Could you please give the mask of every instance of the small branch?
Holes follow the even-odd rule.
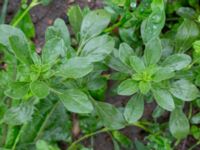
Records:
[[[73,150],[76,145],[80,142],[88,138],[97,134],[104,133],[102,132],[106,132],[110,131],[106,128],[104,128],[98,131],[94,132],[93,132],[82,137],[72,143],[68,149],[69,150]]]

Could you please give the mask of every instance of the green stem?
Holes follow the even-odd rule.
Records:
[[[88,138],[97,134],[104,133],[102,132],[106,132],[110,131],[106,128],[102,128],[104,129],[98,130],[98,131],[87,134],[84,136],[75,141],[69,146],[68,150],[73,150],[74,147],[80,142]]]
[[[4,0],[3,7],[2,8],[0,20],[0,24],[1,24],[5,23],[5,19],[7,12],[8,0]]]
[[[39,130],[34,140],[35,143],[39,138],[40,138],[45,127],[51,116],[55,110],[59,103],[59,101],[55,104],[54,104],[53,108],[51,110],[47,115]]]
[[[135,122],[137,123],[133,123],[132,125],[140,128],[146,131],[147,132],[148,132],[152,134],[153,134],[151,131],[140,122]]]
[[[188,150],[192,150],[199,145],[200,145],[200,139],[196,144],[192,145]]]
[[[112,31],[116,28],[122,25],[123,23],[120,21],[110,27],[106,28],[104,31],[104,33],[108,33]]]
[[[33,0],[30,4],[24,11],[17,19],[13,24],[12,22],[12,26],[16,27],[19,23],[30,10],[37,5],[38,5],[41,3],[37,1],[39,0]]]

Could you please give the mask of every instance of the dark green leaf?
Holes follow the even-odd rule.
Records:
[[[138,90],[138,83],[135,81],[131,79],[126,79],[128,80],[123,81],[119,86],[117,90],[118,94],[121,95],[128,95],[126,96],[131,95],[137,92]]]
[[[128,102],[125,108],[124,113],[125,118],[127,122],[131,124],[136,122],[137,121],[142,117],[144,109],[144,100],[142,96],[140,95],[136,95],[132,96],[130,100]]]
[[[155,99],[159,106],[166,110],[171,111],[175,108],[174,100],[173,100],[172,96],[167,90],[158,88],[154,88],[153,90],[153,94]]]
[[[155,73],[153,77],[153,81],[158,82],[169,79],[173,77],[174,77],[175,73],[174,72],[171,68],[165,67],[161,67],[161,69],[160,67],[156,73]]]
[[[66,63],[61,66],[59,73],[59,75],[63,76],[65,78],[74,78],[74,79],[83,77],[89,73],[93,70],[93,66],[90,61],[90,60],[87,59],[87,57],[76,57],[69,59]]]
[[[155,38],[155,39],[150,40],[146,45],[144,53],[144,59],[146,64],[149,65],[156,64],[160,59],[162,52],[162,47],[161,42],[159,38]]]
[[[180,79],[180,80],[173,82],[171,86],[170,91],[174,96],[184,101],[191,101],[195,99],[200,96],[200,93],[196,86],[189,81],[184,79]]]
[[[111,18],[110,19],[110,14],[109,14],[104,10],[100,10],[102,9],[98,10],[97,10],[89,12],[84,18],[82,22],[81,29],[81,37],[87,39],[98,35],[107,27],[109,23]]]
[[[62,19],[58,18],[59,19],[56,19],[53,25],[54,26],[49,27],[46,32],[45,34],[45,38],[47,42],[48,41],[52,39],[58,38],[63,39],[63,40],[65,44],[65,46],[70,46],[71,42],[70,39],[70,35],[67,27],[65,23]]]
[[[173,111],[172,112],[170,116],[169,127],[171,133],[175,138],[180,139],[184,138],[189,134],[189,130],[190,128],[189,123],[187,118],[180,108],[177,108]]]
[[[124,43],[122,43],[121,45],[120,43],[119,52],[119,57],[121,61],[125,64],[129,65],[130,63],[130,59],[129,61],[130,56],[133,56],[134,55],[134,51],[128,44]]]
[[[64,52],[64,44],[62,40],[63,39],[57,38],[53,38],[51,39],[45,43],[45,45],[42,51],[42,60],[43,64],[53,64],[57,61],[58,57],[62,55]]]
[[[22,98],[28,93],[29,89],[29,84],[25,82],[13,82],[15,83],[11,83],[10,88],[5,91],[5,95],[6,95],[14,99],[20,99]]]
[[[89,113],[93,111],[93,106],[89,99],[88,100],[88,96],[84,93],[78,89],[70,89],[65,91],[63,91],[65,92],[60,95],[59,94],[60,99],[63,103],[67,110],[72,111],[70,112],[81,113]]]
[[[45,82],[41,81],[37,80],[39,81],[35,81],[30,84],[30,87],[31,91],[33,94],[34,95],[41,99],[42,99],[48,96],[49,92],[49,88],[47,84]]]
[[[6,123],[10,125],[20,125],[27,122],[27,121],[31,120],[33,112],[34,112],[34,106],[32,104],[28,103],[24,103],[19,106],[12,107],[6,111],[6,112],[3,119],[5,123]]]
[[[67,13],[69,20],[71,26],[72,26],[74,33],[78,34],[76,33],[80,32],[81,25],[83,17],[83,14],[81,10],[79,5],[74,5],[76,6],[71,6],[68,11]]]
[[[106,35],[101,35],[103,36],[99,36],[92,39],[88,42],[86,44],[82,50],[81,52],[81,56],[85,57],[92,62],[102,61],[105,57],[111,53],[114,48],[115,43],[113,39],[110,36]]]
[[[179,27],[177,31],[177,33],[175,39],[175,47],[176,51],[180,52],[184,52],[191,48],[192,44],[197,38],[199,35],[199,29],[196,23],[190,20],[186,19],[185,19],[181,25]]]
[[[102,122],[103,122],[104,126],[110,129],[120,129],[124,127],[125,126],[125,122],[124,118],[122,114],[117,108],[112,105],[107,103],[99,102],[96,101],[95,104],[96,111],[98,116],[100,117]]]
[[[195,114],[193,117],[192,115],[191,122],[193,124],[200,124],[200,113]]]
[[[137,71],[135,72],[140,73],[145,70],[145,66],[144,63],[142,59],[136,56],[131,56],[130,54],[129,58],[130,58],[129,62],[130,60],[130,64],[134,71]]]
[[[191,57],[189,55],[183,54],[175,54],[173,55],[172,55],[166,58],[162,64],[162,66],[169,68],[171,68],[173,70],[180,70],[186,67],[190,64],[191,60]]]
[[[10,44],[13,51],[14,51],[15,55],[19,61],[20,61],[25,64],[27,65],[31,65],[32,64],[32,60],[30,54],[30,49],[28,43],[25,43],[25,41],[21,41],[21,39],[17,36],[11,36],[9,39]]]

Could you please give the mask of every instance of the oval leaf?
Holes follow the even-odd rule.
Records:
[[[189,130],[190,128],[189,123],[187,118],[180,108],[177,108],[173,111],[172,112],[170,116],[169,127],[170,131],[175,138],[180,139],[184,138],[189,134]]]
[[[130,124],[135,122],[139,120],[142,117],[144,109],[144,101],[142,96],[140,95],[136,95],[132,96],[130,100],[128,102],[125,108],[124,114],[125,118],[126,119],[129,124],[130,122]]]
[[[138,83],[130,79],[126,79],[128,80],[123,81],[119,86],[117,90],[119,95],[128,95],[126,96],[131,95],[137,92],[138,90]]]
[[[78,89],[68,89],[70,90],[66,90],[63,94],[59,95],[60,100],[62,101],[67,110],[72,111],[70,112],[81,113],[89,113],[93,111],[93,106],[92,104],[85,93]]]
[[[49,92],[49,88],[47,84],[45,82],[41,81],[35,81],[30,84],[30,88],[33,94],[39,98],[41,98],[41,99],[46,97],[47,95],[48,97]]]

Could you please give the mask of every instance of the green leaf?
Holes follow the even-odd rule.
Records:
[[[80,90],[78,89],[70,89],[65,91],[63,91],[65,92],[60,95],[59,96],[60,99],[66,108],[68,110],[72,112],[79,113],[89,113],[93,111],[93,106],[89,99],[88,100],[88,96]]]
[[[186,116],[182,111],[180,108],[176,108],[170,115],[169,128],[171,133],[175,138],[180,139],[187,137],[188,133],[189,135],[189,130],[190,128],[188,120]]]
[[[142,38],[144,42],[145,43],[146,43],[151,40],[151,39],[156,38],[158,37],[161,31],[164,26],[165,22],[165,18],[164,1],[162,0],[159,1],[162,3],[157,3],[156,1],[152,3],[151,8],[152,6],[152,12],[149,17],[145,19],[142,23],[141,28],[141,32]]]
[[[24,34],[20,29],[12,27],[12,26],[7,25],[3,24],[4,25],[0,25],[0,44],[6,47],[7,47],[7,48],[10,52],[14,52],[13,51],[10,44],[9,38],[12,36],[17,36],[19,39],[20,43],[28,43],[28,42]]]
[[[142,59],[136,56],[131,56],[130,54],[129,58],[130,58],[129,62],[130,60],[130,64],[134,71],[137,71],[135,72],[140,73],[145,70],[145,65]]]
[[[119,129],[124,128],[125,124],[125,122],[124,118],[122,114],[117,108],[112,105],[107,103],[101,102],[96,101],[95,104],[95,109],[97,113],[97,114],[101,119],[102,123],[103,121],[104,126],[110,129]]]
[[[132,96],[130,100],[128,102],[126,106],[124,111],[124,115],[126,120],[129,124],[135,123],[137,121],[142,117],[144,110],[144,101],[143,96],[139,95],[136,95]]]
[[[129,45],[125,43],[121,43],[119,49],[119,57],[121,61],[125,64],[130,65],[130,59],[129,61],[130,56],[133,56],[134,55],[134,51]]]
[[[35,37],[35,28],[33,23],[31,17],[30,13],[26,13],[26,14],[17,25],[17,27],[21,29],[23,31],[27,38],[31,38]],[[10,23],[11,24],[12,24],[23,14],[25,10],[23,9],[19,9],[18,11]]]
[[[27,121],[31,120],[33,112],[34,112],[34,108],[33,104],[27,103],[22,103],[24,104],[20,104],[20,106],[16,106],[12,107],[6,111],[6,113],[4,115],[3,121],[8,124],[11,125],[20,125],[27,122]]]
[[[159,68],[157,72],[154,74],[153,79],[154,82],[161,82],[161,81],[169,79],[175,76],[175,74],[173,70],[171,68],[167,67],[163,67]]]
[[[84,18],[82,22],[81,29],[81,37],[85,39],[87,39],[98,35],[107,27],[110,22],[111,16],[110,18],[110,14],[105,11],[100,9],[101,10],[97,10],[89,12]]]
[[[74,79],[83,77],[90,73],[93,69],[93,65],[91,64],[90,60],[87,59],[87,57],[76,57],[69,59],[66,63],[61,66],[59,73],[59,75],[63,76],[65,78],[72,78]]]
[[[146,44],[146,45],[144,53],[144,59],[146,64],[149,65],[156,64],[160,59],[162,52],[162,47],[161,42],[159,38],[155,38],[151,40]]]
[[[126,96],[132,95],[138,91],[138,83],[135,81],[131,79],[128,79],[120,83],[119,87],[118,87],[117,91],[119,95],[128,95]]]
[[[52,27],[51,25],[49,28],[47,28],[46,34],[45,32],[45,37],[46,41],[48,41],[52,39],[58,38],[59,39],[63,39],[63,40],[65,44],[65,46],[70,46],[71,43],[70,38],[70,34],[67,27],[65,23],[62,19],[58,18],[59,19],[56,19]]]
[[[25,41],[21,41],[19,37],[17,36],[11,36],[9,39],[9,41],[13,51],[14,51],[15,55],[16,56],[18,60],[27,65],[31,65],[32,64],[32,60],[30,54],[30,49],[28,43],[25,43]]]
[[[175,108],[174,100],[173,99],[171,95],[167,90],[158,88],[155,88],[151,91],[153,91],[153,94],[155,99],[159,106],[166,110],[171,111]]]
[[[64,53],[64,44],[62,40],[63,39],[57,38],[53,38],[51,39],[45,43],[45,45],[43,49],[42,50],[42,60],[43,64],[51,64],[51,65],[55,63],[57,61],[58,57]]]
[[[191,122],[193,124],[200,124],[200,112],[198,113],[193,116],[192,115]]]
[[[70,136],[71,124],[70,117],[67,113],[65,108],[62,103],[58,100],[58,98],[52,95],[50,96],[44,100],[40,101],[35,107],[36,110],[33,115],[31,120],[23,126],[19,140],[17,149],[30,149],[30,145],[27,145],[27,143],[35,143],[37,140],[42,139],[48,141],[54,142],[64,140],[69,138]]]
[[[36,150],[59,150],[59,148],[51,145],[46,142],[42,140],[38,140],[36,144]]]
[[[175,50],[179,52],[184,52],[191,48],[192,47],[192,43],[196,40],[199,35],[199,29],[196,23],[190,20],[186,19],[185,19],[181,25],[179,27],[177,31],[177,33],[175,37]]]
[[[151,83],[149,82],[144,81],[140,81],[139,84],[139,88],[141,93],[143,94],[147,94],[151,88]]]
[[[6,96],[7,94],[7,96],[12,98],[15,99],[20,99],[22,98],[28,93],[29,89],[29,84],[25,82],[13,82],[15,83],[11,83],[9,89],[8,89],[4,92]]]
[[[191,57],[189,55],[183,54],[175,54],[173,55],[172,55],[166,58],[162,64],[162,66],[170,68],[175,71],[176,70],[180,70],[186,67],[190,64],[191,60]]]
[[[86,44],[83,48],[81,52],[81,55],[80,56],[86,57],[92,62],[96,62],[101,61],[107,56],[111,53],[114,48],[115,43],[113,39],[109,36],[107,35],[101,35],[103,36],[99,36],[92,39],[88,42]]]
[[[31,91],[33,94],[34,95],[41,99],[42,99],[48,96],[49,92],[49,88],[47,84],[45,82],[41,81],[37,80],[39,81],[35,81],[30,84],[30,87]]]
[[[114,138],[115,140],[116,138],[116,142],[117,140],[120,144],[121,145],[125,148],[130,149],[132,149],[133,145],[132,141],[126,136],[120,132],[118,131],[113,131],[112,134]]]
[[[184,79],[179,79],[181,80],[178,80],[172,83],[171,85],[170,92],[176,97],[184,101],[191,101],[195,99],[200,96],[200,93],[196,86],[189,81]]]
[[[136,149],[137,150],[149,150],[143,143],[137,140],[134,141]]]
[[[51,0],[39,0],[43,5],[47,5],[51,3],[53,1]]]
[[[74,5],[76,6],[71,6],[68,10],[67,14],[69,19],[70,25],[72,26],[74,33],[76,33],[80,32],[81,25],[83,17],[83,14],[81,9],[79,5]]]

